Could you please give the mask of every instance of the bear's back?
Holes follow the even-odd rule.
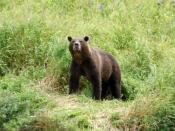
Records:
[[[114,69],[117,69],[115,68],[119,66],[118,65],[116,61],[112,55],[104,51],[97,49],[95,49],[96,53],[100,56],[101,65],[99,65],[99,67],[101,66],[101,71],[102,79],[103,81],[107,81],[111,75]]]

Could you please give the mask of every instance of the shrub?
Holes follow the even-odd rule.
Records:
[[[1,80],[0,81],[0,115],[0,129],[10,130],[19,129],[23,124],[31,121],[32,119],[31,115],[32,116],[36,114],[34,113],[39,110],[47,101],[48,100],[44,97],[40,95],[34,90],[30,89],[31,90],[26,89],[29,88],[26,84],[28,83],[26,79],[22,77],[23,76],[17,78],[13,76],[7,76]]]
[[[2,75],[6,73],[10,70],[14,70],[18,72],[18,71],[23,69],[27,67],[28,66],[44,66],[45,59],[47,58],[48,41],[50,40],[51,31],[46,27],[44,23],[39,20],[32,20],[25,23],[21,23],[18,25],[16,25],[4,24],[3,27],[0,27],[0,74]]]

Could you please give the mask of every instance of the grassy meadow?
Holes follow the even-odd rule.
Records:
[[[5,131],[84,131],[111,131],[115,130],[148,131],[175,131],[175,0],[0,0],[0,130]],[[67,35],[74,36],[81,36],[88,35],[90,38],[90,45],[111,53],[118,61],[121,68],[122,76],[122,84],[123,100],[114,100],[96,101],[91,99],[91,93],[92,89],[90,84],[85,78],[81,78],[80,89],[78,93],[74,95],[68,95],[68,87],[69,69],[71,58],[68,49]]]

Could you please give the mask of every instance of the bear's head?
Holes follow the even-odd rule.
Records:
[[[91,52],[89,47],[88,44],[89,37],[87,36],[86,36],[82,38],[73,38],[69,36],[66,38],[68,38],[69,44],[69,50],[74,60],[78,61],[80,63],[88,57],[90,56],[90,52]]]
[[[70,36],[68,36],[68,41],[70,42],[69,47],[70,51],[76,53],[76,52],[80,52],[84,50],[86,47],[87,49],[87,43],[89,39],[89,38],[90,37],[86,36],[83,38],[73,38]]]

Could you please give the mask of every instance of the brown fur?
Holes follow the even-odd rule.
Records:
[[[108,87],[110,87],[111,91],[112,94],[114,98],[121,98],[121,76],[119,67],[117,63],[113,57],[108,53],[89,47],[88,43],[87,42],[89,38],[87,36],[83,38],[78,38],[72,39],[71,37],[67,37],[70,42],[69,49],[72,56],[72,60],[70,72],[69,88],[69,92],[70,94],[76,92],[78,88],[80,76],[82,75],[86,76],[88,80],[92,83],[93,89],[93,98],[97,99],[101,99],[105,98],[107,93]]]

